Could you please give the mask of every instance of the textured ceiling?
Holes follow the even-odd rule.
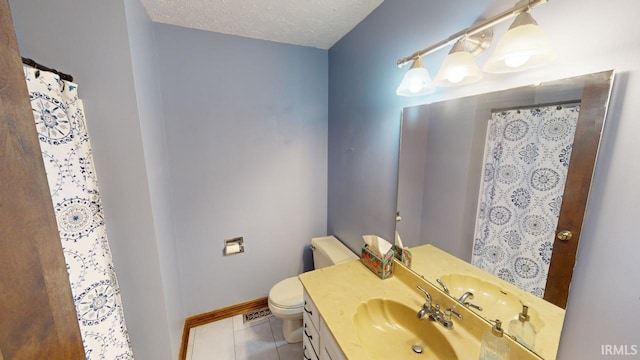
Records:
[[[384,0],[141,0],[152,20],[156,22],[216,32],[284,43],[327,49],[332,46],[376,8]]]

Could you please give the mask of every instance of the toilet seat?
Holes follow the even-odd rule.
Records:
[[[268,299],[271,304],[282,309],[295,309],[303,307],[303,288],[302,284],[297,277],[292,277],[282,280],[272,287],[269,293]]]

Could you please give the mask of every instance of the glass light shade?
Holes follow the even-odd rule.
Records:
[[[507,73],[521,71],[541,66],[552,61],[556,58],[556,53],[549,43],[545,34],[528,12],[518,15],[509,29],[499,42],[495,50],[483,67],[483,71],[490,73]]]
[[[445,59],[433,82],[433,85],[443,87],[459,86],[460,85],[468,84],[479,81],[484,76],[476,63],[474,56],[464,48],[464,44],[460,41],[458,41]]]
[[[419,58],[413,62],[411,67],[405,75],[401,83],[396,90],[396,94],[400,96],[417,96],[426,95],[434,92],[435,88],[431,83],[431,78],[428,70],[424,68]]]

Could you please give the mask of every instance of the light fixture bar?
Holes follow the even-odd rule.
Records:
[[[464,36],[471,36],[488,29],[500,23],[505,20],[518,15],[523,12],[548,2],[548,0],[525,0],[518,3],[512,8],[505,11],[493,17],[475,24],[452,35],[447,38],[428,47],[418,51],[407,57],[401,59],[397,61],[398,67],[401,67],[407,63],[430,53],[438,50],[458,40]]]

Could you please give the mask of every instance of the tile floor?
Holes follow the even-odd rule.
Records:
[[[243,324],[242,315],[238,315],[233,317],[217,321],[194,328],[190,331],[186,360],[303,360],[303,352],[302,343],[288,344],[282,334],[282,320],[269,316]]]

